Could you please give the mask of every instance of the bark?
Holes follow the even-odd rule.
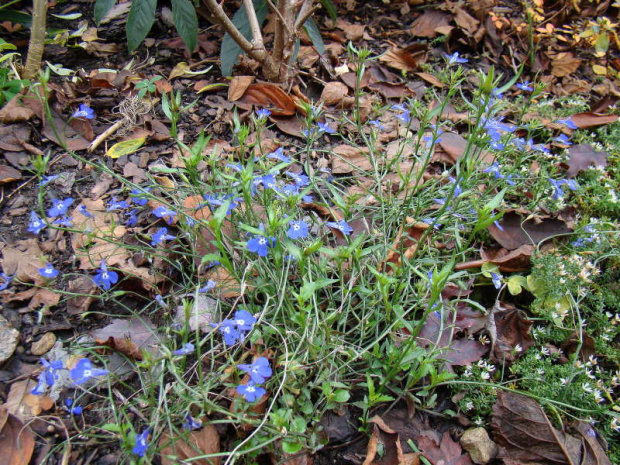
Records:
[[[43,54],[46,28],[47,0],[33,0],[33,14],[31,31],[28,50],[28,54],[23,76],[26,80],[35,78],[40,68]]]

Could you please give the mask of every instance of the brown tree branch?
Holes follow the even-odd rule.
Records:
[[[23,74],[24,79],[33,79],[37,74],[40,68],[42,58],[44,49],[44,43],[46,31],[47,0],[33,0],[33,11],[32,22],[27,59]]]

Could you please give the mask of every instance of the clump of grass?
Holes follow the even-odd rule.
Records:
[[[470,97],[458,93],[466,77],[459,55],[452,55],[440,75],[447,89],[435,106],[413,101],[377,110],[373,125],[363,124],[359,106],[340,122],[347,132],[325,119],[321,107],[306,106],[306,137],[302,144],[284,146],[265,154],[260,133],[268,125],[267,112],[260,110],[245,124],[234,118],[234,151],[223,161],[217,151],[205,151],[210,139],[202,133],[192,145],[179,144],[183,167],[152,167],[153,174],[174,176],[176,190],[163,189],[152,176],[146,184],[136,186],[103,164],[81,159],[116,179],[122,186],[107,207],[110,223],[130,222],[131,234],[98,238],[153,265],[152,300],[124,285],[141,277],[109,262],[111,257],[92,257],[101,294],[94,296],[131,314],[145,315],[158,322],[156,350],[142,351],[142,361],[127,360],[136,376],[128,379],[110,372],[107,390],[84,389],[74,400],[93,404],[80,434],[96,441],[120,440],[127,462],[147,462],[173,443],[169,438],[186,438],[197,425],[216,425],[223,436],[222,450],[203,455],[250,462],[260,453],[273,450],[289,453],[320,450],[327,441],[320,422],[326,413],[350,403],[359,409],[360,429],[366,432],[370,413],[379,406],[405,399],[426,410],[437,406],[437,387],[448,384],[465,393],[459,404],[468,414],[481,418],[489,413],[495,391],[508,384],[557,408],[553,391],[538,382],[541,371],[563,387],[562,415],[586,415],[606,423],[611,435],[610,411],[616,400],[611,384],[607,404],[583,400],[574,384],[562,384],[562,379],[586,380],[588,367],[577,367],[577,354],[567,364],[543,352],[552,335],[538,331],[537,345],[505,372],[485,361],[453,373],[446,372],[438,343],[423,349],[416,339],[431,312],[450,326],[449,315],[462,303],[484,309],[481,304],[463,298],[443,299],[441,294],[447,284],[491,286],[484,273],[455,269],[456,264],[477,258],[479,245],[509,206],[525,202],[528,209],[560,209],[580,183],[563,179],[555,163],[558,156],[545,145],[552,134],[534,124],[518,128],[498,116],[511,106],[504,94],[517,80],[501,87],[493,71],[478,74],[480,88]],[[530,309],[548,328],[558,324],[553,310],[547,311],[549,299],[569,299],[570,330],[582,327],[584,299],[574,282],[560,288],[553,272],[559,256],[540,254],[535,260],[530,283],[523,287],[537,299]],[[462,155],[452,164],[433,159],[434,148],[453,125],[441,118],[448,102],[458,97],[471,114]],[[316,157],[330,156],[326,140],[366,148],[367,163],[349,175],[323,175],[313,164]],[[383,125],[395,122],[400,137],[395,155],[376,148]],[[192,326],[192,312],[209,304],[210,323],[205,330]],[[522,82],[519,88],[527,106],[543,96],[542,89]],[[352,49],[361,80],[368,52]],[[45,219],[48,188],[40,186],[38,214]],[[365,181],[360,196],[347,195],[360,178]],[[586,261],[586,253],[575,244],[572,255]],[[42,178],[48,165],[39,159],[37,172]],[[599,258],[605,262],[614,252],[609,247]],[[60,229],[73,233],[85,232],[66,226]],[[535,173],[528,169],[535,161],[540,170]],[[486,150],[496,158],[493,164],[486,158]],[[615,382],[610,373],[603,382]],[[607,239],[609,230],[599,231]]]

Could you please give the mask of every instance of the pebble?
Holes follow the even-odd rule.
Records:
[[[0,363],[7,361],[13,354],[16,348],[20,338],[20,334],[4,317],[0,315]]]
[[[40,356],[46,354],[55,344],[57,339],[54,333],[48,332],[43,335],[38,341],[34,342],[31,346],[31,352],[33,355]]]
[[[493,460],[496,456],[498,452],[498,446],[490,439],[486,430],[481,427],[476,428],[470,428],[464,432],[460,440],[461,445],[469,454],[472,461],[476,464],[481,465],[485,465]]]

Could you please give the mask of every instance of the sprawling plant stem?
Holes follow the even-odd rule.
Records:
[[[270,54],[266,49],[252,0],[243,0],[250,26],[252,37],[251,42],[243,36],[227,15],[217,0],[202,0],[203,4],[244,52],[261,64],[265,78],[271,81],[280,82],[286,82],[290,76],[291,62],[299,32],[307,20],[320,6],[313,0],[279,0],[275,5],[272,0],[266,0],[276,16],[276,21],[273,48]]]
[[[43,53],[46,28],[47,0],[33,0],[33,14],[31,32],[27,59],[23,75],[23,79],[33,79],[39,71]]]

